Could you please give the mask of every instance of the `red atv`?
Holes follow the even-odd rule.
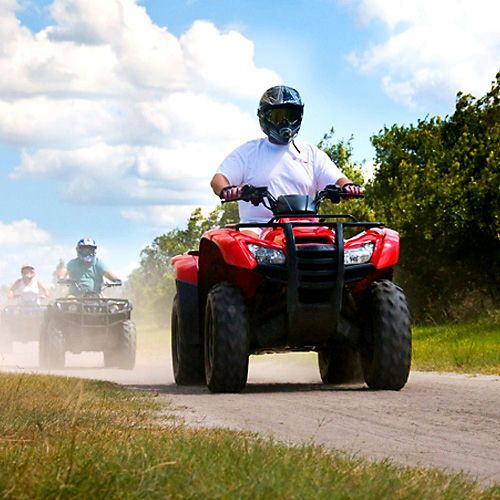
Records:
[[[328,384],[341,384],[362,377],[371,389],[401,390],[409,377],[411,355],[411,337],[410,314],[403,290],[391,281],[399,255],[399,234],[377,222],[361,222],[349,214],[318,215],[319,204],[326,199],[338,204],[345,195],[337,186],[328,186],[313,198],[303,195],[272,196],[265,187],[244,186],[240,200],[266,206],[275,215],[266,223],[237,224],[206,232],[201,239],[199,250],[174,257],[177,293],[174,299],[172,314],[172,353],[175,382],[181,385],[206,383],[211,392],[241,392],[247,383],[249,355],[291,351],[317,351],[321,379]],[[346,228],[358,228],[363,231],[348,239],[343,239]],[[248,234],[248,227],[261,232],[261,237]]]

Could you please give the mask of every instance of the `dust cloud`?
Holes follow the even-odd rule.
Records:
[[[134,370],[124,370],[112,368],[104,368],[103,354],[99,352],[84,352],[80,354],[66,353],[65,369],[56,370],[41,370],[38,365],[38,342],[22,343],[14,342],[12,352],[0,353],[0,370],[31,373],[40,373],[112,381],[122,384],[137,384],[141,385],[158,384],[169,384],[173,383],[169,346],[170,340],[168,328],[155,330],[153,339],[147,337],[150,329],[143,331],[138,327],[136,364]]]
[[[104,367],[103,353],[97,352],[84,352],[80,354],[66,353],[65,369],[56,370],[43,370],[38,367],[38,342],[21,343],[15,341],[11,352],[0,352],[0,371],[49,374],[111,381],[126,385],[142,386],[167,385],[174,385],[170,349],[170,332],[167,326],[154,328],[137,325],[137,355],[135,369],[127,370]],[[250,356],[249,383],[321,383],[314,353],[293,353],[272,355]]]

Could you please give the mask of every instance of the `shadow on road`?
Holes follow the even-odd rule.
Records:
[[[331,385],[303,383],[260,383],[258,384],[252,383],[247,385],[241,395],[250,394],[281,393],[310,392],[326,391],[329,392],[359,392],[370,391],[367,387],[360,385],[347,385],[337,386]],[[169,394],[174,395],[178,394],[187,395],[192,395],[211,394],[206,385],[192,386],[180,386],[173,384],[163,384],[159,385],[153,384],[131,384],[126,386],[132,389],[157,392],[163,394]],[[240,394],[232,394],[237,397]]]

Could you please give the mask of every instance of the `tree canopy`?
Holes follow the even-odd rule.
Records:
[[[471,307],[484,307],[498,300],[500,247],[500,73],[489,91],[484,97],[478,99],[468,94],[457,94],[455,113],[444,118],[434,117],[419,120],[416,125],[386,127],[371,138],[376,151],[376,169],[374,177],[368,189],[370,204],[376,214],[402,234],[402,248],[399,278],[403,283],[417,312],[438,317],[454,315]]]
[[[385,127],[372,137],[375,153],[375,171],[372,179],[364,181],[361,166],[353,161],[352,138],[336,140],[333,127],[318,144],[351,180],[366,184],[366,199],[350,206],[349,210],[360,219],[381,220],[401,234],[401,256],[396,278],[408,295],[416,320],[462,318],[469,314],[477,315],[489,308],[499,308],[500,229],[500,72],[488,93],[479,99],[459,92],[454,113],[445,117],[427,117],[414,124]],[[205,215],[197,208],[191,215],[185,229],[174,229],[156,238],[142,251],[140,267],[130,275],[129,286],[137,304],[142,307],[156,310],[163,318],[174,288],[170,259],[175,255],[197,247],[200,237],[205,231],[237,220],[237,204],[225,204]],[[325,204],[323,212],[337,210]]]

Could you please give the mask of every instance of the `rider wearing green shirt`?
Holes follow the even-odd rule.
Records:
[[[95,255],[97,247],[95,240],[88,238],[83,238],[76,244],[77,257],[68,262],[66,268],[69,279],[78,283],[79,288],[75,285],[71,285],[70,290],[70,294],[75,295],[80,295],[83,293],[88,292],[100,294],[103,283],[103,278],[105,277],[114,282],[120,281],[118,277],[108,269],[106,265],[99,259]]]

